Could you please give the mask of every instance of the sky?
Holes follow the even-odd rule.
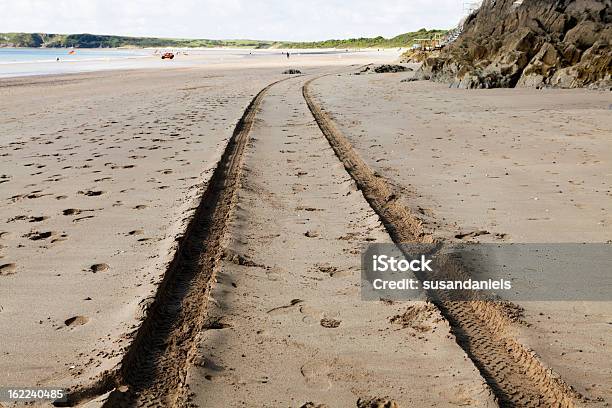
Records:
[[[184,38],[235,39],[256,39],[301,41],[381,35],[387,37],[422,28],[450,28],[460,20],[464,0],[336,0],[0,0],[0,32],[84,33]]]

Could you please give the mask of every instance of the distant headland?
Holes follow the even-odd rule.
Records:
[[[139,37],[89,34],[18,33],[0,33],[0,47],[60,48],[140,48],[163,47],[189,48],[204,47],[208,48],[217,47],[236,47],[260,49],[265,48],[395,48],[411,46],[415,39],[430,38],[445,33],[445,30],[428,30],[423,28],[417,31],[401,34],[391,38],[385,38],[381,36],[368,38],[367,37],[307,42],[275,41],[239,39],[228,40]]]

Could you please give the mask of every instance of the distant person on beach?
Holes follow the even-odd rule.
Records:
[[[57,56],[56,61],[59,62],[60,60],[59,56],[58,58]]]
[[[286,54],[287,59],[288,58],[290,58],[290,54],[288,51]]]

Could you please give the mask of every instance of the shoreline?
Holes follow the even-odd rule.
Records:
[[[386,61],[399,58],[400,51],[389,49],[384,50],[364,49],[348,51],[333,49],[268,49],[256,50],[240,48],[170,48],[147,48],[139,49],[149,51],[170,49],[179,53],[172,61],[162,60],[157,54],[100,57],[84,60],[72,60],[67,59],[39,61],[22,61],[0,62],[0,79],[34,76],[42,76],[89,72],[142,69],[196,68],[214,66],[220,68],[231,68],[233,63],[236,67],[248,65],[255,67],[271,67],[284,64],[289,68],[294,68],[298,65],[311,66],[319,64],[319,57],[335,58],[344,60],[369,58],[373,60]],[[76,49],[88,51],[99,51],[99,49]],[[283,58],[286,52],[290,53],[291,58]],[[335,65],[338,62],[324,61]],[[340,64],[346,64],[343,60]]]

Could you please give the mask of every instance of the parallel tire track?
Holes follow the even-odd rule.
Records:
[[[574,400],[580,396],[551,370],[545,367],[533,352],[515,340],[508,331],[513,321],[501,303],[483,300],[457,301],[446,300],[442,297],[432,297],[433,301],[450,324],[457,342],[471,359],[494,393],[500,406],[505,407],[554,407],[567,408],[574,407]],[[425,234],[419,220],[411,214],[410,210],[401,204],[389,183],[377,176],[355,151],[350,142],[335,125],[329,116],[312,97],[310,85],[317,77],[306,82],[302,89],[303,96],[318,125],[336,154],[358,186],[374,211],[378,214],[393,240],[396,244],[409,243],[425,243],[431,241],[431,237]]]
[[[198,334],[206,329],[206,313],[210,287],[223,251],[221,244],[240,183],[243,155],[257,111],[266,92],[283,79],[275,82],[262,89],[252,100],[239,121],[189,223],[170,264],[142,323],[116,371],[103,375],[98,382],[86,389],[78,390],[71,395],[66,405],[72,406],[112,390],[104,406],[108,408],[123,407],[170,407],[187,405],[188,393],[185,381],[197,344]]]

